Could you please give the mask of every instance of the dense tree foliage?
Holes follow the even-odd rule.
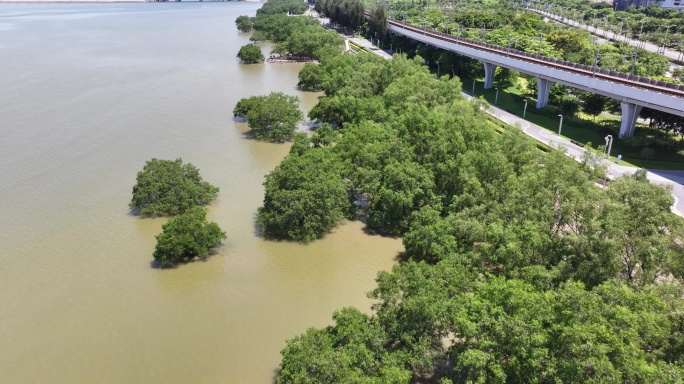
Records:
[[[321,86],[320,84],[321,70],[321,66],[311,63],[306,63],[302,69],[300,70],[298,75],[299,81],[297,85],[301,90],[308,91],[315,91],[319,90]]]
[[[333,31],[327,30],[319,24],[316,25],[310,25],[295,29],[287,38],[284,42],[280,43],[275,47],[274,52],[285,55],[289,55],[301,58],[312,59],[320,59],[326,56],[331,49],[338,55],[342,50],[344,39]]]
[[[384,6],[380,5],[376,5],[376,7],[372,10],[370,14],[371,16],[368,23],[369,25],[369,32],[371,36],[383,38],[387,33],[387,16],[386,11]]]
[[[292,138],[297,126],[303,117],[302,113],[299,108],[299,99],[295,96],[291,96],[278,92],[273,92],[265,96],[255,96],[239,100],[233,111],[234,116],[239,118],[248,119],[248,125],[253,135],[257,138],[270,141],[281,142]]]
[[[322,125],[312,137],[296,133],[289,156],[266,178],[264,205],[259,209],[258,226],[266,237],[307,242],[322,237],[344,219],[363,219],[370,230],[402,236],[405,250],[402,263],[378,276],[372,316],[349,307],[333,314],[334,326],[310,330],[288,341],[281,364],[278,383],[323,382],[405,383],[426,381],[449,383],[496,382],[678,382],[684,380],[684,334],[684,222],[669,211],[673,200],[667,188],[649,184],[642,173],[622,177],[600,188],[595,181],[605,176],[600,164],[588,156],[581,165],[555,149],[542,151],[516,128],[494,129],[482,102],[463,99],[459,80],[445,75],[437,81],[423,64],[439,61],[444,74],[481,71],[481,64],[424,46],[400,43],[399,47],[425,54],[425,59],[396,55],[388,62],[370,56],[324,55],[320,66],[309,64],[300,74],[300,88],[326,92],[308,116]],[[487,24],[484,40],[514,47],[535,53],[539,48],[539,32],[543,33],[542,54],[580,61],[591,60],[595,52],[586,34],[541,22],[539,15],[516,11],[502,2],[488,2],[454,14],[430,9],[424,13],[429,25],[472,37],[480,36],[483,18]],[[569,114],[577,112],[581,99],[585,113],[594,114],[602,100],[555,86],[552,99]],[[601,46],[601,65],[624,69],[629,51],[617,44]],[[281,32],[296,23],[268,21],[268,33],[283,33],[282,43],[306,24]],[[250,97],[237,104],[234,114],[245,118],[260,101]],[[646,56],[636,70],[662,70]],[[506,86],[516,74],[498,72],[498,85]],[[406,12],[414,22],[422,22],[418,13]],[[493,4],[500,5],[494,13],[485,9]]]
[[[682,35],[684,31],[684,14],[673,8],[663,8],[657,3],[652,3],[647,6],[638,8],[631,6],[624,10],[616,10],[609,4],[601,2],[588,2],[580,0],[558,0],[547,10],[565,18],[571,18],[588,25],[594,25],[611,32],[621,32],[628,36],[651,42],[657,45],[666,44],[670,49],[684,50],[684,39]],[[669,33],[666,37],[664,26],[670,25]]]
[[[214,247],[219,246],[226,235],[217,224],[206,220],[206,212],[204,208],[196,206],[177,216],[172,217],[162,228],[162,232],[156,236],[157,242],[153,256],[156,261],[160,263],[162,267],[166,267],[191,261],[195,258],[206,258]]]
[[[590,162],[579,164],[558,150],[541,151],[515,127],[495,131],[480,100],[469,101],[460,96],[461,82],[446,75],[437,81],[423,64],[424,59],[397,55],[390,61],[347,55],[329,58],[300,78],[326,92],[309,116],[339,128],[333,136],[327,126],[316,140],[298,136],[287,159],[266,179],[266,196],[258,221],[276,224],[272,237],[308,241],[326,234],[342,217],[361,218],[371,230],[403,236],[406,261],[378,275],[373,316],[349,308],[334,314],[335,325],[322,329],[312,329],[286,343],[278,382],[399,382],[431,380],[457,383],[492,382],[674,382],[684,380],[683,335],[684,222],[669,211],[673,200],[667,188],[649,184],[642,175],[624,176],[601,188],[595,182],[605,171]]]
[[[602,113],[605,109],[606,105],[606,97],[601,95],[589,92],[585,92],[580,95],[580,97],[583,102],[582,107],[582,111],[587,114],[595,117]]]
[[[261,15],[254,18],[254,27],[255,31],[260,31],[264,33],[268,40],[271,40],[275,42],[283,42],[294,32],[292,31],[300,30],[305,27],[310,26],[320,25],[320,23],[311,17],[290,17],[280,14],[275,14],[273,15]]]
[[[252,44],[248,44],[241,47],[237,55],[240,60],[246,63],[254,63],[261,62],[265,59],[258,45]]]
[[[328,30],[312,17],[290,17],[280,12],[269,12],[259,12],[255,18],[250,18],[246,16],[241,16],[237,18],[236,22],[241,30],[254,29],[254,33],[250,40],[257,41],[270,40],[277,43],[272,52],[280,55],[294,57],[300,59],[321,59],[327,56],[341,53],[343,47],[344,39],[333,31]],[[306,3],[296,2],[302,4],[306,7]],[[270,0],[264,7],[272,2]]]
[[[250,32],[253,28],[253,23],[252,18],[251,18],[247,16],[240,16],[236,18],[235,22],[238,29],[242,32]]]
[[[265,15],[282,14],[302,15],[309,8],[306,2],[298,0],[269,0],[257,10],[257,16]]]
[[[299,136],[291,154],[272,172],[268,175],[264,184],[266,190],[263,207],[259,208],[258,221],[259,228],[268,238],[286,238],[304,242],[309,242],[328,232],[353,211],[354,206],[348,194],[347,183],[340,177],[341,167],[335,157],[328,155],[333,150],[323,145],[316,149],[311,149],[306,136]],[[317,139],[318,144],[327,141]]]
[[[152,159],[146,163],[142,171],[137,174],[136,184],[133,188],[133,196],[129,206],[135,213],[145,215],[173,215],[181,213],[195,206],[206,204],[216,198],[219,188],[212,185],[202,179],[197,168],[190,163],[184,164],[181,159],[169,160]]]
[[[345,28],[351,32],[358,30],[364,21],[364,6],[360,0],[316,0],[314,1],[316,11],[329,18],[334,22]]]
[[[674,142],[676,146],[675,150],[679,150],[684,149],[684,118],[680,116],[674,115],[659,111],[647,108],[644,108],[639,117],[649,119],[649,127],[656,129],[668,136],[673,135],[679,139]],[[662,146],[665,142],[659,142],[661,138],[655,137],[653,142],[654,146]],[[643,144],[648,144],[648,141]],[[637,138],[638,141],[641,138]]]

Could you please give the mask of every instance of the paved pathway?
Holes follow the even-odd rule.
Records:
[[[580,162],[586,150],[572,143],[567,139],[559,136],[555,133],[521,118],[513,114],[491,105],[492,110],[490,114],[504,122],[511,125],[518,124],[524,133],[543,143],[555,148],[564,148],[569,156]],[[655,184],[671,185],[675,202],[671,209],[676,215],[684,216],[684,171],[672,170],[649,170],[647,172],[647,176],[650,181]],[[613,179],[626,174],[633,174],[637,168],[620,165],[602,158],[601,162],[607,166],[609,178]],[[467,98],[472,98],[472,96],[464,92]]]
[[[345,44],[347,50],[350,50],[349,41],[351,41],[357,44],[386,59],[391,59],[391,54],[386,51],[382,50],[376,46],[366,39],[357,37],[353,35],[349,35],[345,33],[343,29],[336,28],[331,25],[329,19],[325,18],[320,18],[316,13],[313,17],[317,18],[322,25],[327,28],[335,31],[346,39]]]
[[[371,43],[371,42],[364,38],[352,37],[346,37],[350,40],[359,45],[368,49],[374,53],[386,59],[390,59],[393,57],[386,51],[382,50],[376,46]]]
[[[581,160],[586,150],[570,142],[569,140],[559,136],[542,127],[532,123],[495,106],[491,106],[490,114],[504,122],[511,125],[518,124],[524,133],[545,144],[559,148],[566,148],[567,154],[577,160]],[[679,216],[684,216],[684,171],[648,170],[647,176],[650,181],[655,184],[663,184],[672,186],[672,190],[675,201],[672,207],[672,211]],[[602,163],[608,167],[608,176],[612,179],[620,176],[624,174],[632,174],[638,169],[636,168],[619,165],[607,160],[602,159]],[[376,54],[386,59],[391,59],[391,55],[387,52],[380,49],[374,46],[366,39],[348,36],[338,31],[342,35],[360,45],[368,48]],[[464,91],[463,93],[468,99],[472,99],[472,95]],[[325,21],[322,18],[320,22],[329,27]]]
[[[601,28],[596,28],[593,26],[582,24],[576,21],[556,15],[546,11],[542,11],[535,9],[527,9],[529,10],[543,15],[554,20],[577,28],[586,30],[595,35],[625,42],[630,45],[656,53],[660,53],[669,58],[675,60],[682,60],[683,58],[682,53],[671,49],[665,49],[664,53],[661,53],[663,49],[649,42],[632,39],[624,35],[617,34],[611,31],[607,31]]]

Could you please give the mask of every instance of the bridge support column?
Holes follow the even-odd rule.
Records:
[[[537,99],[536,108],[539,109],[547,107],[550,93],[551,86],[554,85],[552,81],[544,79],[538,77],[536,78],[537,84]]]
[[[485,78],[484,85],[484,89],[489,89],[493,88],[494,75],[497,67],[496,65],[490,63],[484,62]]]
[[[643,106],[625,102],[621,102],[621,108],[622,112],[621,125],[619,133],[619,137],[622,138],[629,137],[633,136],[636,122],[639,115],[643,107]]]

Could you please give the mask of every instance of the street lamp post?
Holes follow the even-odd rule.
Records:
[[[436,60],[436,63],[438,67],[437,78],[438,80],[440,76],[440,64],[439,60]]]
[[[543,35],[544,34],[540,33],[539,38],[539,44],[538,55],[541,56],[542,41]]]
[[[630,75],[633,75],[635,70],[635,65],[637,58],[639,49],[638,45],[635,50],[635,52],[633,58],[631,70]]]
[[[472,94],[474,97],[475,93],[475,85],[476,81],[477,80],[473,79],[472,90]]]
[[[498,101],[498,97],[499,91],[498,87],[496,88],[495,89],[496,92],[495,97],[495,105],[497,105]]]
[[[511,46],[513,42],[517,42],[520,41],[520,38],[511,39],[511,35],[508,36],[507,54],[508,55],[509,55],[511,50]]]
[[[676,26],[677,25],[670,25],[664,27],[666,30],[664,41],[663,40],[662,53],[664,54],[666,49],[667,39],[668,34],[669,30],[669,28]]]
[[[642,36],[644,24],[646,21],[647,20],[643,20],[639,22],[641,25],[639,35],[640,45],[644,46],[643,45],[643,40]]]
[[[606,146],[605,150],[606,156],[606,158],[610,158],[610,154],[612,146],[613,140],[613,136],[611,135],[607,135],[605,138]]]
[[[563,120],[563,116],[559,114],[558,116],[560,117],[560,121],[559,125],[558,134],[560,137],[561,133],[562,126]]]
[[[599,60],[600,46],[598,46],[592,72],[592,77],[595,77],[595,73],[597,68],[598,60]]]
[[[603,18],[604,22],[603,30],[604,34],[604,37],[608,38],[607,23],[607,18],[605,15]]]
[[[622,37],[623,30],[624,24],[624,22],[625,18],[623,17],[619,18],[617,18],[621,20],[620,26],[620,30],[617,38],[616,36],[616,40],[620,38],[619,37]],[[625,40],[623,37],[623,42]]]
[[[524,101],[524,108],[522,118],[525,119],[526,112],[528,101],[526,98]]]

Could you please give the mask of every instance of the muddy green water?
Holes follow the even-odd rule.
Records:
[[[255,234],[254,219],[263,197],[262,178],[287,154],[288,146],[256,142],[244,138],[245,126],[232,122],[232,108],[239,98],[278,90],[301,98],[304,111],[312,107],[319,95],[295,90],[299,65],[239,65],[234,56],[249,37],[236,31],[233,20],[240,14],[254,15],[259,3],[150,3],[140,4],[0,4],[0,383],[267,383],[273,380],[285,340],[312,326],[326,326],[334,309],[352,305],[368,310],[370,302],[364,294],[373,288],[377,271],[390,269],[401,246],[400,240],[365,235],[362,223],[347,223],[328,236],[309,245],[264,241]],[[228,240],[214,257],[170,271],[151,268],[155,237],[165,219],[142,219],[129,215],[127,205],[136,174],[149,158],[180,158],[198,165],[205,179],[221,188],[220,198],[209,207],[209,216],[227,232]]]

